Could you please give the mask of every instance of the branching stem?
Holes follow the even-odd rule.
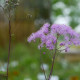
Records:
[[[50,80],[53,70],[55,58],[57,51],[57,46],[58,34],[57,37],[55,47],[55,52],[52,59],[52,64],[50,72],[48,79],[49,80]]]
[[[41,54],[41,48],[40,51],[40,60],[42,64],[41,66],[42,68],[43,74],[44,72],[45,80],[47,80],[46,74],[43,64],[43,62]]]

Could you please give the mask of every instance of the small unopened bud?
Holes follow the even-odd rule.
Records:
[[[44,51],[43,54],[46,54]]]

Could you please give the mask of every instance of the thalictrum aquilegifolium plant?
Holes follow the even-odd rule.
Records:
[[[52,62],[52,66],[50,72],[49,77],[46,78],[45,76],[45,80],[50,80],[50,76],[51,77],[54,65],[55,56],[57,52],[57,51],[61,51],[64,50],[65,52],[69,51],[69,50],[72,45],[76,45],[76,46],[80,45],[80,34],[76,32],[69,26],[67,26],[63,24],[54,24],[50,25],[49,23],[45,23],[40,29],[41,30],[36,31],[38,32],[33,33],[29,36],[27,40],[28,40],[29,44],[32,40],[35,44],[36,40],[37,39],[41,40],[39,42],[41,43],[38,45],[38,49],[41,50],[42,47],[46,47],[47,49],[51,51],[52,50],[54,50],[53,58]],[[61,38],[60,42],[59,43],[60,36]],[[62,48],[63,46],[64,48],[65,49]]]
[[[4,6],[0,4],[0,6],[2,9],[3,10],[4,14],[7,18],[8,19],[8,26],[9,26],[9,47],[8,47],[8,61],[7,61],[7,72],[6,75],[4,75],[4,76],[6,76],[6,80],[8,80],[8,73],[9,73],[10,50],[11,51],[11,18],[14,12],[14,10],[16,8],[16,6],[18,6],[19,5],[19,0],[4,0],[6,2],[4,3],[5,5]],[[3,75],[2,76],[3,76]]]

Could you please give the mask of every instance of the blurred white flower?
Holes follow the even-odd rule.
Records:
[[[44,74],[38,74],[37,78],[38,76],[38,80],[45,80],[45,78]]]
[[[10,64],[11,67],[15,67],[18,66],[19,62],[18,64],[18,61],[12,61]]]
[[[64,8],[63,11],[63,13],[65,16],[70,14],[72,10],[71,8]]]
[[[30,78],[26,78],[23,80],[33,80]]]
[[[0,71],[5,72],[6,71],[7,63],[4,63],[0,62]]]
[[[59,80],[59,77],[57,76],[51,76],[51,79],[49,80]]]
[[[2,66],[1,68],[0,66],[0,71],[5,72],[7,70]]]
[[[75,29],[75,31],[80,33],[80,23]]]
[[[52,5],[52,8],[55,9],[60,9],[58,8],[63,9],[67,6],[62,2],[61,1],[59,2],[55,3],[57,4]]]
[[[65,16],[59,15],[61,16],[58,16],[54,22],[56,24],[62,24],[69,25],[70,21],[71,21],[71,17],[69,16]]]
[[[44,70],[48,70],[48,68],[49,68],[47,64],[42,64],[41,67],[42,70],[44,67]]]

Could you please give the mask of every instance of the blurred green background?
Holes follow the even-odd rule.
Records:
[[[19,6],[14,10],[13,15],[11,19],[11,24],[12,28],[11,31],[12,35],[11,50],[10,60],[9,71],[9,80],[44,80],[43,71],[42,73],[41,67],[42,63],[41,62],[40,55],[40,51],[37,49],[38,41],[35,43],[29,43],[27,42],[27,38],[31,33],[36,31],[46,22],[53,23],[70,25],[75,31],[80,32],[80,0],[20,0]],[[72,47],[69,53],[58,53],[56,57],[53,73],[52,77],[58,77],[55,79],[52,78],[51,80],[80,80],[80,48],[79,46],[77,47],[72,46]],[[8,35],[8,18],[4,15],[8,13],[3,13],[3,11],[0,7],[0,74],[6,74],[7,61],[8,55],[8,46],[9,40]],[[43,65],[45,69],[46,73],[46,75],[49,75],[52,60],[50,52],[44,48],[43,50],[42,48],[42,53]],[[4,0],[0,0],[0,5],[4,6],[5,5]],[[5,78],[0,76],[0,80],[5,80]],[[44,51],[47,54],[43,54]]]

